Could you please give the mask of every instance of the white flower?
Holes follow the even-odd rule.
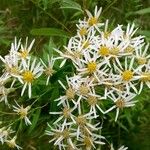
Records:
[[[4,58],[0,56],[0,58],[3,62],[5,66],[5,73],[7,73],[7,75],[18,78],[19,80],[20,76],[20,72],[21,66],[20,67],[18,56],[14,53],[10,54],[9,54],[4,57]]]
[[[105,100],[105,98],[98,95],[97,96],[89,95],[86,99],[87,102],[90,107],[90,109],[89,113],[93,114],[91,113],[93,113],[95,118],[96,118],[98,113],[97,112],[96,108],[102,113],[104,114],[104,112],[99,105],[100,105],[100,102],[101,104],[104,98]]]
[[[100,140],[103,139],[104,139],[106,138],[102,136],[97,134],[93,134],[91,135],[81,135],[81,137],[77,140],[81,142],[81,144],[78,144],[77,147],[83,147],[83,149],[90,150],[93,148],[97,149],[96,148],[96,145],[101,145],[106,144]]]
[[[80,59],[75,65],[76,68],[79,73],[79,75],[93,74],[96,79],[99,80],[97,74],[106,75],[106,71],[103,69],[102,68],[104,67],[102,67],[105,63],[105,61],[101,62],[98,61],[99,55],[98,57],[97,53],[95,53],[91,56],[92,55],[88,52],[84,52],[84,58],[86,59]]]
[[[126,44],[132,47],[133,45],[133,47],[137,46],[145,41],[143,39],[144,36],[140,36],[132,38],[133,36],[136,32],[138,28],[134,29],[135,28],[135,24],[133,23],[132,25],[128,24],[125,32],[122,38],[123,42],[124,40],[125,46]]]
[[[133,107],[137,101],[134,101],[133,98],[137,95],[132,93],[128,94],[127,93],[123,94],[120,94],[116,96],[116,95],[112,93],[108,96],[114,103],[114,105],[110,108],[104,112],[105,114],[113,110],[114,109],[116,109],[116,112],[115,121],[117,121],[119,114],[120,109],[122,109],[126,107]]]
[[[114,67],[116,70],[117,71],[119,72],[119,75],[115,75],[118,79],[118,83],[120,84],[124,84],[126,86],[126,90],[128,94],[129,93],[131,88],[132,89],[137,93],[137,90],[135,86],[134,81],[138,80],[139,78],[139,76],[137,74],[138,68],[134,69],[133,65],[134,63],[134,59],[135,61],[134,57],[131,59],[129,64],[128,65],[128,60],[129,60],[127,56],[125,59],[125,64],[124,68],[120,68],[122,69],[118,68],[115,64]]]
[[[150,87],[150,59],[147,64],[143,67],[139,68],[138,72],[137,73],[140,77],[139,81],[140,79],[140,88],[138,93],[140,94],[143,88],[144,84],[145,83],[148,87],[149,89]]]
[[[66,129],[62,128],[62,127],[61,125],[57,125],[56,128],[52,128],[48,123],[48,127],[50,128],[50,132],[49,130],[46,130],[46,135],[48,135],[52,137],[52,138],[49,142],[49,143],[53,142],[55,143],[53,144],[58,146],[60,150],[65,148],[66,142],[69,146],[70,144],[74,149],[75,147],[75,146],[72,140],[72,138],[76,136],[76,134],[72,129],[71,127],[65,128]]]
[[[49,55],[47,55],[48,65],[45,64],[42,59],[40,59],[44,67],[44,73],[46,74],[47,78],[46,85],[48,85],[50,78],[54,73],[55,71],[54,72],[53,68],[55,61],[55,60],[52,55],[51,59]]]
[[[58,105],[66,103],[68,103],[69,99],[70,100],[75,104],[77,104],[75,102],[75,98],[76,92],[75,88],[71,82],[70,77],[69,79],[66,75],[67,84],[67,88],[59,79],[58,81],[59,83],[65,91],[65,95],[63,96],[61,96],[54,101],[59,101]]]
[[[146,44],[141,44],[143,45],[138,46],[135,51],[136,55],[135,53],[135,56],[139,65],[146,65],[149,58],[150,58],[150,54],[147,54],[148,48],[149,48],[149,44],[145,45]],[[143,49],[144,46],[144,51]]]
[[[8,138],[10,134],[14,132],[15,131],[11,130],[11,127],[7,128],[6,127],[2,127],[1,129],[0,127],[0,141],[3,145],[4,143]]]
[[[28,106],[24,108],[22,104],[21,107],[16,101],[15,102],[17,106],[15,106],[13,105],[14,110],[13,108],[13,110],[15,113],[16,111],[19,116],[20,114],[20,118],[25,120],[25,124],[27,125],[31,125],[32,124],[27,116],[28,115],[28,111],[29,111],[31,107],[29,106]]]
[[[78,139],[80,135],[81,137],[82,133],[86,133],[90,135],[94,134],[92,132],[92,131],[96,131],[100,128],[97,128],[97,125],[93,125],[91,121],[96,117],[91,115],[94,113],[93,112],[91,113],[82,114],[82,113],[77,116],[76,115],[75,122],[76,120],[77,129],[75,129],[76,131],[77,140]],[[96,118],[98,117],[97,115]]]
[[[75,123],[75,121],[74,117],[76,117],[71,113],[75,110],[75,106],[74,108],[70,108],[68,101],[66,106],[66,104],[62,104],[64,105],[61,112],[50,112],[50,114],[54,114],[57,115],[55,114],[62,115],[52,124],[57,124],[59,122],[63,120],[62,126],[62,130],[63,129],[69,125],[73,123]],[[68,121],[70,120],[73,121],[69,123]]]
[[[31,86],[34,80],[38,78],[43,72],[43,65],[42,67],[40,62],[39,61],[36,65],[36,59],[34,59],[31,65],[31,60],[29,59],[27,63],[28,64],[23,64],[23,68],[25,69],[22,70],[21,79],[23,84],[24,84],[22,89],[21,96],[23,95],[26,88],[28,85],[28,95],[30,99],[31,97]]]
[[[23,148],[21,148],[21,147],[16,144],[16,142],[17,136],[15,136],[10,140],[6,140],[7,145],[11,148],[15,148],[15,146],[18,150]]]
[[[32,48],[35,41],[35,39],[33,40],[32,41],[28,47],[28,37],[26,37],[26,41],[25,45],[21,44],[21,48],[18,52],[18,54],[20,58],[23,62],[24,64],[25,62],[25,60],[30,58],[30,55],[29,54]]]
[[[92,15],[87,9],[86,12],[89,18],[88,19],[88,23],[89,27],[94,26],[97,30],[98,28],[99,27],[103,26],[103,23],[99,23],[99,20],[98,20],[102,11],[102,7],[100,7],[99,11],[96,5],[94,12],[94,15]]]

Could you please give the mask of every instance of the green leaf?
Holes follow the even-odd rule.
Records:
[[[71,36],[65,31],[60,29],[54,28],[40,28],[38,29],[32,29],[30,32],[30,34],[34,35],[43,36],[56,36],[65,37],[69,38]]]
[[[150,12],[150,7],[143,9],[133,12],[128,12],[126,15],[127,17],[133,15],[142,15],[149,14]]]
[[[144,15],[145,14],[149,14],[150,12],[150,7],[144,9],[142,9],[135,12],[133,13],[135,14]]]
[[[40,117],[41,109],[37,109],[35,112],[34,116],[33,114],[32,124],[29,129],[29,132],[28,133],[30,134],[34,128],[35,128],[39,118]]]
[[[73,9],[78,10],[82,12],[83,12],[82,8],[81,8],[80,4],[76,3],[75,1],[69,0],[63,0],[61,4],[61,7],[59,8],[64,9]]]

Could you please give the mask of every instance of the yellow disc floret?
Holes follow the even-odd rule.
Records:
[[[139,65],[142,65],[146,64],[147,60],[145,57],[141,57],[137,58],[137,61]]]
[[[87,65],[87,69],[89,73],[94,73],[96,70],[97,66],[96,62],[89,62]]]
[[[86,125],[87,122],[85,117],[83,115],[80,115],[76,118],[76,122],[78,126],[82,126]]]
[[[105,56],[109,55],[110,51],[108,47],[104,46],[101,46],[99,49],[99,53],[101,56]]]
[[[79,90],[82,96],[83,95],[88,95],[89,91],[88,87],[85,85],[81,85],[79,88]]]
[[[125,101],[122,99],[118,99],[116,102],[116,106],[119,108],[121,108],[125,107]]]
[[[97,104],[97,98],[94,96],[89,96],[87,100],[88,104],[91,106],[93,106]]]
[[[26,82],[30,83],[33,82],[34,78],[34,76],[32,72],[30,71],[26,71],[21,75],[23,76],[23,80]]]
[[[96,17],[91,17],[90,19],[89,17],[88,23],[91,27],[92,26],[96,24],[97,24],[98,20]]]
[[[81,36],[86,35],[87,32],[86,28],[82,27],[79,32],[79,33]]]
[[[134,72],[133,74],[133,72],[129,70],[125,70],[122,74],[122,78],[124,81],[128,81],[132,79],[133,77]]]
[[[21,50],[19,53],[21,58],[26,59],[29,53],[27,50]]]
[[[68,99],[74,99],[75,95],[75,93],[74,89],[72,89],[71,87],[66,90],[66,95]]]

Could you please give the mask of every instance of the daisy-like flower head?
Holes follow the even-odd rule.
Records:
[[[13,111],[16,112],[17,112],[17,113],[20,117],[20,118],[25,120],[25,124],[27,125],[31,125],[32,124],[27,116],[31,107],[29,106],[28,106],[24,108],[22,104],[21,107],[16,101],[15,102],[17,106],[14,106],[13,104],[13,109],[14,107]]]
[[[103,139],[104,139],[106,138],[101,135],[95,134],[93,134],[91,135],[86,136],[88,135],[81,135],[81,137],[77,140],[80,141],[81,144],[78,144],[77,147],[82,147],[87,150],[90,150],[94,148],[96,149],[96,146],[106,144],[100,140]]]
[[[139,65],[146,65],[150,57],[150,54],[147,54],[148,48],[149,48],[149,44],[145,45],[146,44],[141,44],[141,46],[138,46],[135,50],[135,54],[136,52],[135,57]],[[144,46],[144,51],[143,49]]]
[[[93,113],[96,119],[98,113],[97,112],[96,108],[102,113],[104,114],[104,112],[101,108],[99,103],[101,103],[104,98],[105,97],[102,97],[98,95],[95,94],[95,96],[93,95],[89,95],[86,99],[87,102],[90,108],[89,114],[90,112],[92,114]]]
[[[75,146],[72,140],[72,138],[76,136],[76,134],[72,129],[71,127],[68,127],[64,129],[61,125],[56,125],[56,128],[52,128],[48,123],[48,127],[50,128],[50,132],[49,130],[46,130],[46,135],[48,135],[53,138],[49,141],[49,143],[54,142],[54,145],[56,145],[60,148],[58,149],[64,149],[66,145],[71,145],[72,148],[75,148]]]
[[[35,41],[35,39],[33,40],[32,41],[28,47],[28,37],[26,37],[26,41],[25,45],[21,44],[21,48],[18,52],[18,54],[20,58],[24,63],[25,61],[25,60],[30,58],[30,55],[29,54],[32,48]]]
[[[81,59],[77,62],[79,63],[74,64],[76,68],[79,73],[80,74],[84,76],[84,75],[89,74],[87,75],[92,75],[92,73],[95,77],[96,78],[98,79],[97,74],[99,73],[104,74],[106,73],[100,70],[102,69],[100,69],[105,63],[104,61],[102,62],[97,61],[99,57],[97,54],[98,53],[93,53],[92,57],[91,54],[87,51],[85,52],[84,53],[84,58],[86,59]]]
[[[94,112],[90,113],[82,114],[82,113],[77,116],[76,117],[75,119],[77,127],[76,132],[77,140],[82,134],[87,135],[92,135],[93,130],[94,131],[96,131],[100,128],[97,128],[97,125],[93,124],[92,123],[92,119],[93,119],[96,117],[92,115],[93,113]],[[98,117],[97,115],[96,118]]]
[[[23,88],[21,93],[21,97],[23,95],[26,88],[28,85],[28,95],[30,99],[31,97],[31,86],[34,80],[38,78],[43,72],[43,65],[42,67],[40,62],[39,61],[36,65],[36,59],[33,60],[32,65],[31,63],[31,59],[29,59],[27,63],[28,64],[23,64],[23,68],[24,68],[22,71],[21,78],[23,85],[24,83]]]
[[[79,36],[86,36],[88,32],[88,22],[87,24],[86,19],[85,17],[83,21],[79,20],[79,24],[76,25],[78,29],[77,30],[78,37]]]
[[[115,94],[111,93],[108,97],[114,102],[114,105],[110,108],[104,112],[105,114],[113,110],[114,109],[116,109],[116,112],[115,121],[117,121],[119,114],[120,109],[122,109],[126,107],[133,107],[137,101],[134,101],[133,98],[137,95],[132,93],[128,94],[127,93],[123,94],[119,94],[117,97]]]
[[[55,71],[53,68],[55,61],[55,60],[52,55],[51,59],[49,55],[47,55],[48,65],[45,64],[42,59],[40,59],[44,67],[44,73],[46,74],[47,78],[46,85],[48,85],[50,78],[54,73]]]
[[[21,149],[23,149],[18,145],[16,143],[17,136],[14,136],[12,139],[8,140],[6,140],[7,145],[11,148],[17,148],[18,150]]]
[[[114,67],[117,71],[119,71],[120,74],[115,76],[118,77],[118,83],[120,84],[122,84],[120,83],[125,84],[127,92],[128,94],[131,88],[132,89],[137,93],[137,90],[134,84],[134,80],[135,81],[139,79],[139,76],[137,74],[138,68],[133,69],[135,68],[133,66],[135,58],[133,58],[135,57],[131,58],[131,61],[127,56],[125,59],[125,65],[123,70],[123,68],[119,69],[115,64]],[[130,63],[127,61],[130,60]],[[121,67],[121,64],[120,65]]]
[[[66,76],[67,84],[67,88],[59,79],[58,81],[59,83],[65,91],[65,95],[63,96],[61,96],[57,99],[54,101],[59,101],[58,105],[63,104],[65,104],[69,102],[67,101],[72,101],[75,105],[76,103],[75,102],[76,90],[74,86],[71,82],[73,81],[69,80],[71,79]]]
[[[10,134],[14,132],[15,131],[11,130],[11,127],[7,128],[6,127],[2,127],[1,129],[0,127],[0,142],[3,144],[8,138]]]
[[[0,56],[0,58],[4,64],[5,68],[4,72],[8,74],[7,75],[18,78],[20,77],[20,71],[21,67],[20,69],[21,65],[20,67],[19,62],[18,56],[14,53],[10,54],[9,54],[4,57],[4,58]]]
[[[133,23],[132,25],[128,24],[127,27],[127,28],[122,37],[122,41],[124,41],[124,44],[132,47],[135,47],[139,45],[144,42],[144,38],[143,40],[144,36],[133,37],[133,36],[136,32],[138,28],[134,29],[135,28],[135,24]]]
[[[0,102],[4,101],[6,105],[10,106],[9,105],[7,98],[8,94],[14,91],[16,89],[14,88],[13,88],[9,87],[11,88],[6,88],[5,85],[8,81],[9,79],[9,75],[6,73],[4,73],[0,78]]]
[[[94,11],[94,15],[90,14],[92,13],[87,10],[86,11],[87,14],[89,18],[88,19],[88,23],[89,27],[92,26],[93,26],[97,28],[103,25],[103,23],[99,23],[99,18],[102,11],[102,7],[98,10],[97,6],[96,6]]]
[[[71,108],[69,105],[68,100],[65,105],[65,103],[63,103],[63,106],[62,111],[58,112],[50,112],[50,114],[55,114],[62,115],[52,124],[58,124],[58,121],[60,125],[60,121],[62,121],[63,119],[62,128],[63,130],[66,126],[67,128],[67,125],[70,125],[75,123],[75,121],[74,117],[76,117],[71,113],[77,108],[75,107]],[[71,122],[68,121],[72,120],[71,121]]]
[[[149,88],[150,88],[150,59],[144,67],[140,67],[137,73],[140,77],[139,81],[140,79],[140,88],[138,92],[140,94],[143,88],[143,87],[145,83],[148,87]]]

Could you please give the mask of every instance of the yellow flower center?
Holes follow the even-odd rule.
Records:
[[[91,138],[89,136],[85,136],[84,139],[84,141],[83,142],[86,147],[86,149],[91,149],[93,143]]]
[[[87,65],[88,72],[90,73],[94,73],[96,70],[97,66],[96,62],[89,62]]]
[[[125,70],[122,74],[122,78],[124,81],[128,81],[133,78],[133,74],[135,74],[133,72],[129,70]]]
[[[79,90],[82,96],[83,95],[88,95],[89,91],[88,87],[84,85],[81,85],[79,88]]]
[[[68,99],[74,99],[75,95],[75,91],[71,88],[70,88],[66,90],[66,95]]]
[[[68,129],[65,129],[62,133],[63,138],[68,139],[70,137],[70,133]]]
[[[21,58],[26,59],[28,55],[29,54],[27,50],[20,50],[20,52],[19,53]]]
[[[89,17],[88,23],[91,27],[92,26],[96,24],[97,24],[98,20],[96,17],[91,17],[90,19]]]
[[[125,105],[125,101],[122,99],[120,99],[116,101],[116,106],[119,108],[123,108]]]
[[[28,110],[31,108],[29,106],[25,108],[24,109],[22,105],[21,107],[18,111],[18,113],[22,119],[23,118],[26,117],[28,113]]]
[[[65,118],[69,118],[70,116],[70,109],[66,107],[63,109],[63,114]]]
[[[109,55],[110,51],[108,47],[104,46],[101,46],[99,50],[99,54],[102,56],[106,56]]]
[[[144,72],[146,73],[142,73],[141,76],[141,81],[146,81],[144,82],[149,81],[150,81],[150,72]]]
[[[89,96],[87,100],[88,104],[92,106],[96,105],[97,103],[97,98],[94,96]]]
[[[52,76],[55,71],[50,67],[49,67],[45,69],[45,74],[48,76]]]
[[[6,141],[7,145],[11,148],[15,148],[16,147],[16,143],[15,140],[17,139],[14,138],[8,141]]]
[[[23,76],[23,80],[26,82],[30,83],[33,82],[34,78],[34,76],[32,72],[30,71],[25,71],[22,76]]]
[[[79,33],[81,36],[86,35],[87,32],[86,28],[82,27],[79,32]]]
[[[146,64],[147,60],[147,59],[143,57],[139,57],[138,59],[137,57],[138,64],[141,65]]]
[[[87,122],[85,117],[81,115],[80,115],[76,118],[76,122],[78,126],[84,126],[86,123]]]

